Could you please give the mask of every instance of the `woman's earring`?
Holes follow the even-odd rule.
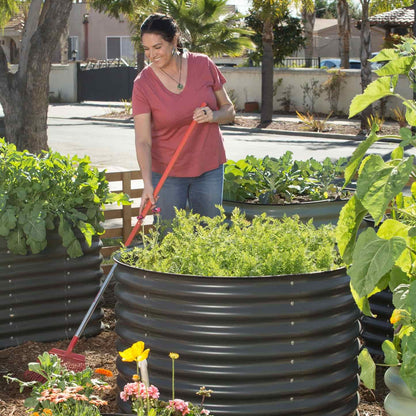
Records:
[[[172,54],[173,57],[176,53],[176,49],[175,46],[172,50],[171,54]]]

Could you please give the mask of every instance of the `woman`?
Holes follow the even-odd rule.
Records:
[[[214,205],[222,203],[223,171],[223,164],[226,160],[222,136],[218,124],[232,122],[235,114],[233,106],[223,86],[225,79],[212,61],[205,55],[186,52],[181,48],[178,25],[169,15],[153,14],[148,17],[141,26],[141,39],[145,54],[150,63],[135,79],[132,98],[132,103],[135,127],[135,139],[137,159],[143,176],[144,186],[141,202],[140,213],[149,199],[154,207],[157,201],[162,220],[171,220],[175,215],[175,208],[184,209],[188,205],[193,212],[212,217],[218,214],[218,210]],[[154,190],[172,156],[193,119],[197,124],[162,188],[156,201],[153,195]],[[201,108],[201,103],[207,104]]]

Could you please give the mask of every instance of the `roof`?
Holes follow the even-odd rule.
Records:
[[[7,29],[16,30],[22,30],[24,26],[24,16],[22,13],[11,18],[9,22],[5,25],[4,29],[7,30]]]
[[[392,27],[396,26],[407,27],[412,26],[414,21],[414,5],[408,7],[397,9],[382,13],[369,17],[370,25],[376,25],[386,27]]]

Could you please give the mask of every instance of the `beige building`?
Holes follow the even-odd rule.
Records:
[[[74,3],[70,15],[68,23],[69,29],[69,53],[71,57],[80,60],[100,60],[107,59],[122,58],[129,62],[135,62],[135,53],[131,37],[130,29],[128,21],[122,17],[119,19],[112,18],[91,8],[84,3]]]
[[[337,19],[318,19],[317,17],[314,27],[314,56],[324,58],[340,58],[339,44],[338,27]],[[359,58],[360,54],[360,31],[356,28],[355,24],[352,20],[350,28],[351,33],[350,44],[350,58]],[[373,26],[371,29],[371,51],[374,52],[378,51],[382,48],[384,32],[381,28]]]
[[[5,53],[7,59],[10,64],[14,64],[18,62],[20,42],[22,31],[24,27],[24,18],[22,14],[11,19],[7,24],[4,29],[0,31],[0,45]]]

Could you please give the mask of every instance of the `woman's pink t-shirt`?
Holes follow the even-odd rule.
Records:
[[[186,84],[183,90],[178,94],[173,93],[164,87],[162,83],[150,67],[144,68],[134,81],[132,100],[133,115],[151,113],[152,152],[152,171],[162,174],[192,121],[193,111],[204,102],[214,111],[218,109],[214,91],[220,90],[225,82],[225,79],[214,63],[204,54],[188,53],[188,70]],[[206,172],[217,168],[226,161],[222,135],[218,123],[204,123],[197,124],[172,169],[170,176],[183,177],[196,177]]]

